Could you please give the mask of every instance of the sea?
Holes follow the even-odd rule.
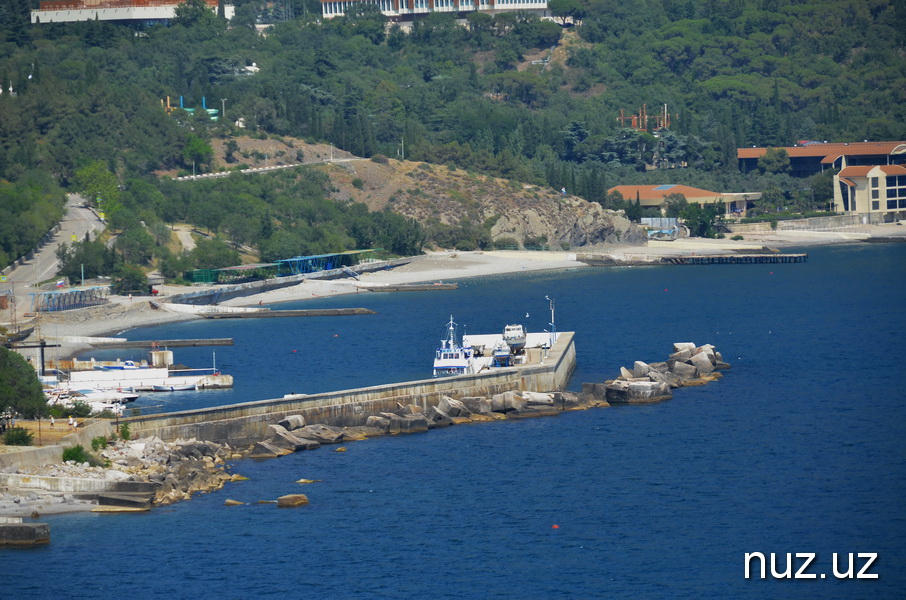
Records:
[[[463,279],[458,290],[411,293],[366,293],[282,305],[274,308],[366,307],[377,314],[357,316],[189,322],[123,332],[133,339],[233,337],[234,347],[176,349],[176,361],[194,367],[213,366],[235,377],[234,389],[145,395],[134,403],[143,412],[171,411],[430,377],[433,356],[451,314],[463,333],[497,333],[508,323],[523,323],[528,331],[574,331],[578,364],[568,389],[615,377],[621,366],[665,360],[675,342],[712,343],[732,367],[717,383],[675,390],[674,399],[653,405],[602,407],[548,418],[475,424],[349,443],[344,454],[327,447],[269,460],[235,460],[230,469],[249,478],[210,494],[141,514],[75,514],[41,517],[51,528],[51,544],[26,550],[0,549],[0,598],[165,598],[169,599],[336,598],[642,599],[903,598],[906,587],[906,336],[906,243],[809,247],[806,264],[780,264],[593,268]],[[289,510],[257,502],[300,491],[310,498],[310,505]],[[97,358],[145,358],[119,350],[92,353]],[[225,507],[227,498],[249,503]]]

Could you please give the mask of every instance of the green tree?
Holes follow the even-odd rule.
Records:
[[[120,194],[118,182],[116,175],[110,172],[103,161],[93,161],[75,172],[74,187],[87,201],[97,207],[99,211],[104,212],[108,216],[114,213],[120,207],[119,198]]]
[[[757,159],[758,169],[763,173],[773,173],[771,174],[788,173],[790,170],[790,161],[788,153],[785,148],[768,148],[764,155]]]
[[[0,346],[0,412],[13,411],[28,419],[32,419],[47,414],[47,403],[35,370],[29,363],[15,352]]]
[[[202,166],[206,166],[210,164],[213,158],[214,154],[212,147],[202,138],[190,133],[182,153],[184,164],[188,166],[192,165],[196,170],[200,171]]]
[[[117,270],[112,279],[113,287],[113,291],[118,294],[123,295],[137,293],[144,294],[148,288],[148,282],[147,277],[140,267],[129,264],[124,264]]]
[[[681,217],[693,237],[700,237],[713,238],[717,234],[715,226],[720,220],[724,212],[724,208],[721,202],[710,203],[703,206],[694,202],[689,204],[682,212]]]

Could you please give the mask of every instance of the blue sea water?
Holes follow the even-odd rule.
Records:
[[[151,395],[136,402],[147,410],[175,410],[426,377],[449,314],[471,333],[497,332],[505,322],[523,322],[531,332],[550,327],[548,295],[555,299],[557,329],[576,331],[578,366],[569,388],[607,379],[635,360],[663,361],[676,340],[715,344],[732,366],[723,379],[704,387],[677,389],[673,400],[655,405],[600,408],[544,419],[458,426],[416,435],[377,438],[347,445],[345,454],[325,448],[267,461],[237,460],[233,470],[251,478],[219,492],[140,515],[77,514],[45,517],[53,532],[50,546],[22,551],[0,550],[0,598],[292,598],[902,598],[906,583],[906,414],[903,371],[906,244],[810,248],[807,264],[593,269],[466,280],[457,291],[346,296],[298,306],[365,306],[378,314],[354,317],[193,322],[128,332],[128,338],[235,337],[236,346],[216,349],[217,366],[237,379],[234,390]],[[777,553],[782,571],[789,553],[818,553],[808,572],[828,576],[808,579],[744,578],[746,552]],[[877,553],[873,579],[836,579],[831,570],[835,552],[847,567],[849,553]],[[301,491],[312,500],[308,507],[280,511],[270,504],[224,507],[225,498],[254,502]],[[176,350],[177,360],[196,367],[211,364],[211,348]],[[301,478],[322,480],[306,486],[294,483]]]

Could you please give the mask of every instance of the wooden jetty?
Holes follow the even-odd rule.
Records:
[[[168,339],[146,340],[131,340],[123,339],[119,341],[95,341],[89,342],[92,347],[99,348],[120,348],[124,347],[135,348],[148,348],[155,349],[162,348],[212,346],[230,346],[234,345],[234,338],[203,338],[201,339]]]
[[[807,261],[808,255],[804,253],[794,254],[754,254],[692,255],[671,257],[667,259],[671,264],[690,265],[723,264],[766,264],[789,263],[801,263]]]
[[[239,312],[204,312],[199,314],[204,317],[210,319],[260,318],[295,317],[343,316],[371,314],[377,314],[373,310],[362,308],[337,308],[333,309],[306,309],[284,310],[275,310],[263,309],[259,311]]]
[[[359,285],[358,288],[374,292],[392,292],[415,291],[450,290],[458,289],[458,283],[423,283],[419,284],[378,285]]]

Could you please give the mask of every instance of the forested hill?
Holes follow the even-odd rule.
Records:
[[[273,5],[261,12],[257,2],[238,2],[236,17],[229,24],[191,0],[170,26],[141,30],[100,22],[29,25],[25,0],[15,0],[0,9],[0,176],[10,194],[44,176],[65,187],[75,183],[77,173],[99,161],[126,193],[112,208],[131,210],[127,181],[141,180],[157,187],[155,174],[162,171],[203,172],[243,162],[233,153],[233,163],[215,164],[212,141],[227,141],[239,131],[259,137],[290,136],[329,143],[359,156],[384,155],[456,167],[572,193],[608,205],[606,189],[621,183],[680,183],[728,191],[759,190],[787,206],[803,199],[800,188],[828,188],[794,181],[782,173],[738,173],[734,153],[739,145],[789,145],[800,139],[843,140],[906,139],[906,8],[903,1],[780,0],[551,0],[556,22],[520,13],[469,14],[462,27],[450,15],[436,14],[416,21],[409,32],[390,26],[371,4],[356,5],[349,16],[317,23],[318,2],[295,3],[296,15],[275,15]],[[657,137],[620,127],[619,110],[632,114],[645,104],[655,114],[666,104],[672,127]],[[176,106],[180,95],[195,114],[163,111],[160,101],[168,96]],[[210,109],[226,109],[226,118],[215,123],[200,109],[204,97]],[[254,23],[285,16],[263,35]],[[143,203],[145,224],[154,221],[153,207]]]

